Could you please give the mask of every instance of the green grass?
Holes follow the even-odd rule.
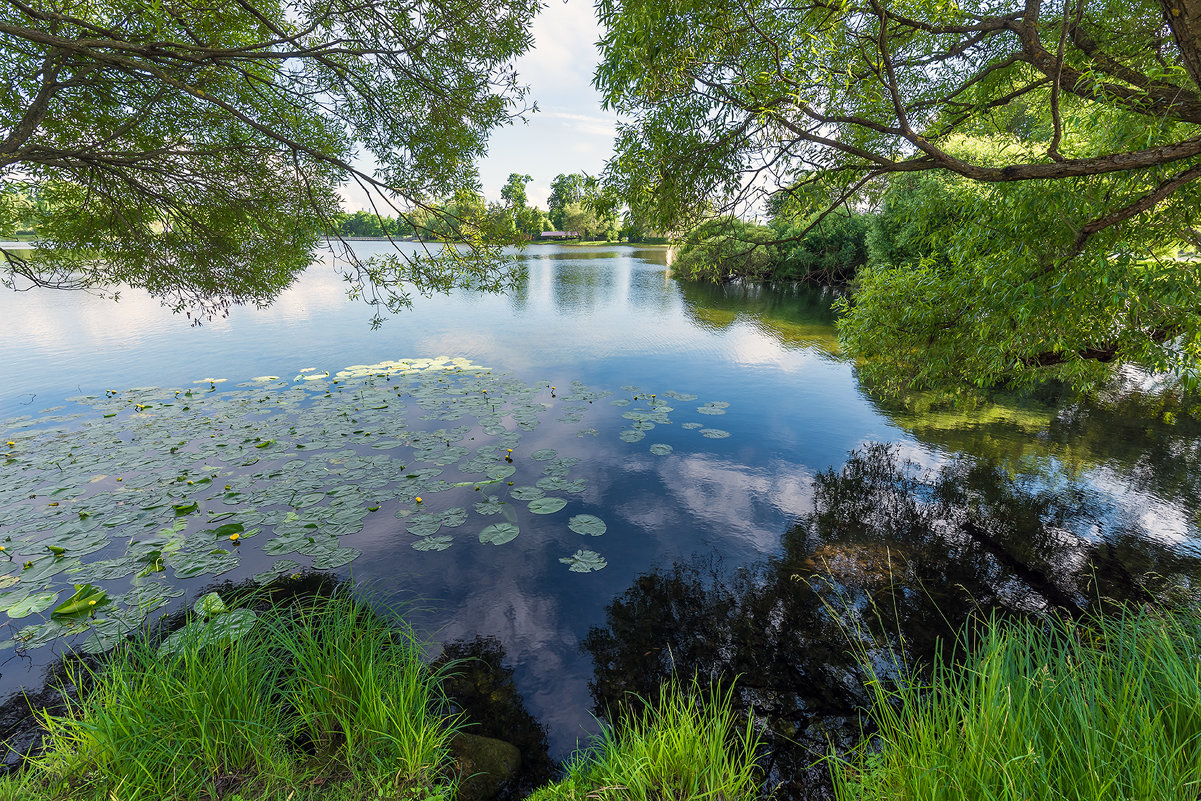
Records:
[[[421,644],[408,628],[401,628],[342,591],[329,596],[304,599],[263,612],[256,627],[236,641],[204,646],[192,639],[174,656],[164,657],[144,638],[126,644],[93,673],[76,676],[87,689],[65,716],[43,715],[48,748],[20,774],[0,780],[0,799],[69,799],[114,801],[216,799],[422,799],[451,797],[449,742],[456,722],[440,715],[439,677],[421,662]]]
[[[715,801],[748,801],[759,797],[759,773],[755,759],[760,744],[749,717],[743,722],[732,712],[730,691],[701,692],[695,683],[686,691],[673,683],[663,686],[657,703],[643,702],[639,708],[625,710],[615,727],[606,729],[597,745],[577,756],[568,766],[565,780],[532,793],[528,801],[589,800],[637,801],[707,799]]]
[[[1195,801],[1201,796],[1201,619],[1195,611],[1164,613],[1145,610],[1097,620],[1085,625],[1057,622],[1045,628],[1031,622],[1005,626],[993,622],[985,631],[965,666],[936,665],[931,683],[890,688],[877,679],[870,683],[876,699],[872,715],[879,728],[878,739],[861,747],[848,759],[834,762],[835,794],[840,801],[951,801],[1026,801],[1072,799]]]

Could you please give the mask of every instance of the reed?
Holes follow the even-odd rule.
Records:
[[[875,701],[871,714],[879,733],[846,758],[832,761],[838,801],[944,801],[1138,800],[1195,801],[1201,794],[1201,618],[1195,610],[1164,612],[1143,609],[1077,623],[1055,620],[1047,624],[1028,622],[1004,625],[992,620],[972,648],[966,665],[935,663],[931,682],[886,683],[865,660]]]

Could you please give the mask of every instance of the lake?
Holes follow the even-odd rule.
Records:
[[[10,454],[3,466],[1,536],[12,559],[4,584],[0,691],[41,684],[44,668],[67,643],[108,642],[218,580],[242,581],[317,566],[364,583],[380,602],[408,604],[409,619],[438,642],[496,638],[529,712],[547,728],[550,754],[560,759],[599,727],[592,713],[671,670],[741,676],[745,694],[777,737],[806,746],[773,769],[785,785],[801,774],[857,696],[838,610],[851,610],[912,642],[951,632],[971,609],[1017,614],[1088,606],[1100,593],[1135,598],[1191,591],[1197,577],[1199,432],[1188,402],[1133,374],[1089,403],[996,402],[969,409],[898,410],[874,399],[836,345],[830,293],[796,286],[690,285],[671,279],[664,248],[549,245],[527,250],[528,279],[505,297],[462,292],[425,299],[371,331],[369,307],[346,298],[337,270],[321,259],[268,309],[241,308],[198,327],[133,291],[117,302],[51,291],[0,294],[0,413]],[[51,611],[87,582],[108,593],[97,617],[51,621]],[[386,245],[355,243],[364,255]]]

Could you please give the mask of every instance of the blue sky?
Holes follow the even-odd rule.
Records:
[[[529,175],[533,178],[527,186],[528,201],[545,209],[552,179],[559,173],[584,172],[593,175],[599,173],[612,150],[616,114],[602,110],[599,95],[591,85],[593,71],[599,59],[595,43],[601,34],[591,0],[547,0],[548,4],[535,19],[533,29],[535,43],[531,51],[517,62],[520,79],[531,88],[529,99],[537,103],[539,111],[522,122],[492,132],[487,156],[478,166],[485,199],[499,202],[501,189],[511,172]],[[352,211],[364,207],[364,198],[345,188],[346,208]]]

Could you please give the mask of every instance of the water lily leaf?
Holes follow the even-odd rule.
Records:
[[[247,609],[236,609],[207,622],[208,635],[214,640],[233,641],[251,631],[257,622],[257,616],[254,611]]]
[[[702,428],[703,424],[695,422],[687,422],[682,424],[682,428],[691,430],[696,429]]]
[[[6,611],[16,604],[22,602],[32,591],[32,586],[20,586],[0,594],[0,611]]]
[[[75,585],[75,593],[52,611],[52,619],[64,619],[89,614],[95,609],[104,605],[108,600],[108,596],[105,591],[91,584]]]
[[[714,439],[720,439],[730,437],[730,432],[713,428],[703,428],[700,432],[704,437]]]
[[[332,569],[346,565],[361,555],[361,551],[352,547],[340,547],[316,557],[313,561],[313,567],[320,570]]]
[[[413,522],[407,527],[407,531],[412,534],[423,537],[435,534],[442,526],[442,521],[440,516],[432,514],[423,514],[413,518]]]
[[[169,656],[177,654],[186,648],[201,648],[211,644],[236,640],[253,629],[257,621],[257,616],[251,609],[237,609],[208,620],[197,620],[171,634],[159,647],[158,652],[160,656]]]
[[[25,598],[11,605],[8,610],[8,617],[15,619],[23,618],[31,614],[43,612],[57,600],[59,593],[51,591],[44,591],[30,594]]]
[[[519,527],[510,523],[498,523],[487,526],[480,532],[479,537],[481,543],[490,543],[494,545],[501,545],[510,542],[518,536],[519,532]]]
[[[204,618],[210,617],[226,613],[229,610],[216,592],[210,592],[197,600],[193,606],[193,610],[199,617]]]
[[[236,568],[238,564],[238,559],[236,555],[222,549],[216,549],[206,554],[180,553],[175,557],[173,566],[175,575],[180,578],[189,578],[203,574],[220,575]]]
[[[558,559],[562,564],[567,564],[571,572],[585,573],[597,571],[607,566],[607,561],[599,554],[590,550],[578,550],[570,557]]]
[[[660,456],[669,454],[673,452],[673,448],[671,445],[660,443],[650,445],[650,452],[655,455],[660,455]]]
[[[555,458],[557,452],[553,449],[540,449],[533,452],[530,456],[531,459],[538,461],[548,461]]]
[[[726,413],[725,409],[723,408],[711,406],[700,406],[696,411],[701,414],[710,415],[722,415]]]
[[[626,429],[619,434],[619,438],[623,441],[631,443],[642,440],[645,436],[645,432],[633,429]]]
[[[325,498],[325,492],[317,492],[304,495],[297,498],[290,504],[295,508],[304,508],[318,503]]]
[[[543,497],[531,501],[528,507],[531,512],[535,514],[549,514],[560,511],[567,504],[565,499],[554,497]]]
[[[473,505],[476,512],[482,515],[488,515],[495,514],[501,511],[503,503],[498,496],[489,496],[484,500]]]
[[[412,542],[411,545],[415,550],[424,551],[441,551],[450,547],[453,542],[453,537],[447,536],[435,536],[433,537],[428,537]]]
[[[245,525],[240,522],[235,522],[222,525],[214,529],[207,530],[208,532],[220,538],[226,538],[235,533],[242,535],[245,530]]]
[[[511,497],[517,500],[535,500],[544,496],[545,492],[540,488],[533,486],[519,486],[513,488],[510,492]]]
[[[517,470],[514,466],[507,464],[501,465],[494,465],[488,468],[486,472],[489,478],[497,480],[504,479],[514,474]]]
[[[453,507],[442,512],[441,517],[442,526],[451,527],[457,527],[466,521],[468,513],[466,509],[462,507]]]
[[[582,535],[599,536],[604,534],[607,530],[607,526],[601,518],[588,514],[573,515],[569,520],[568,526],[571,530]]]

